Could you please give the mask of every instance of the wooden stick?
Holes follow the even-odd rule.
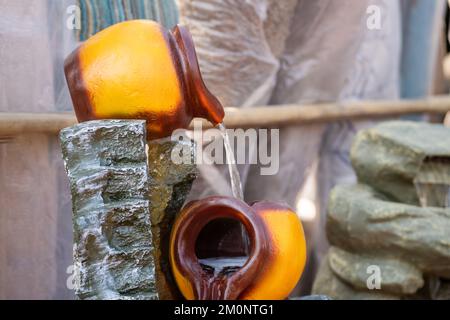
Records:
[[[75,115],[72,113],[0,113],[0,137],[8,137],[24,133],[36,133],[57,134],[62,128],[74,125],[77,121]]]
[[[444,114],[450,110],[450,96],[437,96],[422,100],[373,101],[360,101],[324,104],[292,105],[269,106],[246,108],[226,108],[225,125],[230,128],[269,127],[335,121],[349,119],[382,118],[417,113]],[[24,133],[38,133],[57,134],[62,128],[70,126],[77,122],[73,113],[0,113],[0,137],[9,137]],[[203,122],[204,128],[211,127],[209,123]]]
[[[226,126],[231,128],[240,127],[266,127],[281,126],[322,122],[328,122],[351,119],[383,118],[417,113],[444,114],[450,110],[450,96],[439,96],[423,100],[374,101],[360,101],[324,104],[268,106],[255,108],[235,109],[233,108],[228,110],[224,121]]]

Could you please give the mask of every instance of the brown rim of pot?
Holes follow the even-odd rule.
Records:
[[[169,41],[170,45],[175,47],[173,51],[179,53],[179,59],[183,73],[188,96],[186,103],[192,108],[193,116],[206,118],[215,125],[216,125],[222,122],[224,117],[224,111],[223,107],[219,101],[207,88],[203,81],[199,67],[198,61],[194,44],[192,37],[188,29],[180,25],[176,25],[169,33],[170,37],[173,37],[174,41]]]
[[[64,64],[64,69],[66,81],[69,89],[69,93],[71,97],[75,113],[78,121],[81,122],[96,119],[93,115],[92,105],[89,97],[87,93],[87,88],[83,76],[83,71],[81,68],[80,55],[80,51],[83,45],[81,45],[76,49],[65,59]]]
[[[269,252],[269,246],[268,239],[264,224],[260,217],[256,214],[254,210],[244,202],[234,198],[219,196],[212,196],[189,204],[183,210],[176,233],[174,241],[174,261],[182,274],[188,278],[194,290],[195,297],[198,298],[201,290],[202,280],[208,277],[199,262],[195,251],[196,241],[202,229],[210,222],[217,219],[224,218],[234,219],[242,223],[249,237],[250,243],[250,251],[248,259],[244,265],[236,272],[229,276],[229,285],[224,295],[224,299],[231,300],[237,299],[252,283],[257,277]]]

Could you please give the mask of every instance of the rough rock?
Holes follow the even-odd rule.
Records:
[[[60,136],[63,155],[71,189],[73,210],[75,282],[75,292],[80,299],[156,299],[155,269],[153,262],[148,190],[147,156],[145,152],[146,134],[145,121],[106,120],[85,122],[62,130]]]
[[[447,185],[450,178],[450,128],[440,125],[425,123],[402,121],[392,121],[383,123],[373,128],[360,132],[356,137],[351,150],[352,163],[357,175],[359,182],[367,184],[397,201],[415,205],[419,205],[419,199],[414,185],[415,179],[419,176],[430,176],[429,172],[420,172],[426,169],[431,162],[431,168],[435,159],[439,163],[445,162]],[[435,181],[437,188],[441,188],[442,181]],[[434,194],[433,190],[427,193]],[[441,173],[440,177],[446,175]]]
[[[197,175],[197,170],[194,161],[195,144],[189,140],[171,141],[164,139],[151,141],[148,144],[149,190],[150,206],[154,252],[156,271],[157,286],[160,299],[177,299],[181,297],[177,287],[172,276],[169,263],[169,243],[171,227],[185,200]],[[185,163],[178,164],[171,159],[172,152],[185,152],[188,154],[183,154],[182,159],[191,159]]]
[[[349,284],[354,288],[359,289],[367,289],[367,281],[371,275],[371,267],[375,266],[379,268],[381,279],[380,284],[382,292],[388,292],[393,294],[404,295],[413,294],[424,285],[424,280],[421,271],[411,264],[398,259],[372,255],[372,256],[356,254],[351,253],[335,247],[331,247],[328,254],[328,259],[329,265],[332,271],[345,282]]]
[[[325,294],[337,299],[370,299],[395,297],[405,299],[442,299],[448,295],[447,283],[450,278],[450,215],[450,129],[442,126],[423,123],[400,121],[384,122],[371,129],[360,132],[354,140],[351,151],[352,164],[357,174],[359,184],[351,186],[338,186],[330,194],[326,227],[328,240],[332,245],[315,281],[313,293]],[[380,296],[367,296],[370,278],[378,269],[380,278]]]
[[[424,208],[390,201],[384,196],[368,186],[361,185],[353,186],[338,186],[331,192],[328,210],[327,227],[327,235],[330,243],[347,251],[363,253],[367,255],[394,257],[410,263],[425,273],[443,277],[450,278],[450,218],[450,209],[430,207]]]
[[[340,300],[393,300],[400,299],[400,296],[389,294],[377,289],[370,290],[366,288],[365,290],[359,290],[354,288],[350,285],[341,280],[338,276],[334,274],[329,265],[329,257],[327,254],[323,260],[315,280],[312,291],[312,294],[317,295],[325,295],[333,299]]]

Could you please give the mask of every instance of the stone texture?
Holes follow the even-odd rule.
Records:
[[[380,268],[381,282],[381,291],[401,295],[413,294],[424,285],[424,280],[421,271],[411,264],[395,258],[389,258],[381,256],[356,254],[351,253],[335,247],[331,247],[328,254],[328,259],[329,265],[332,271],[345,282],[349,284],[354,288],[363,290],[367,289],[367,280],[371,274],[369,271],[371,266],[376,266]]]
[[[195,144],[189,140],[171,141],[164,139],[148,142],[149,189],[149,194],[151,210],[151,217],[153,241],[155,248],[154,254],[155,258],[157,286],[160,299],[175,299],[182,298],[172,277],[169,262],[169,244],[171,228],[175,218],[183,204],[197,174],[197,170],[194,161]],[[185,163],[178,164],[171,159],[172,152],[184,152],[182,159],[191,160]]]
[[[447,283],[450,278],[450,182],[450,129],[439,125],[402,121],[384,122],[371,129],[362,131],[356,136],[351,151],[352,163],[357,174],[359,184],[351,186],[338,186],[330,193],[326,230],[331,247],[314,283],[314,293],[325,294],[337,299],[371,299],[384,298],[421,299],[441,299],[446,297],[449,291]],[[368,269],[372,266],[379,266],[381,290],[369,291],[367,283],[376,270]]]
[[[62,130],[60,134],[61,145],[67,173],[69,178],[72,197],[74,236],[75,293],[81,299],[154,299],[158,297],[156,290],[154,265],[153,261],[148,191],[147,155],[145,151],[146,135],[144,121],[107,120],[85,122]]]
[[[351,252],[357,252],[376,256],[395,257],[412,264],[425,273],[450,278],[450,218],[450,209],[446,209],[430,207],[424,208],[390,201],[370,187],[362,185],[354,186],[338,186],[331,193],[329,203],[327,225],[327,235],[331,244]]]
[[[313,286],[312,294],[319,295],[325,295],[333,299],[340,300],[392,300],[399,299],[402,297],[383,292],[376,289],[370,290],[366,288],[365,290],[359,290],[354,288],[350,285],[341,280],[338,276],[334,274],[329,265],[329,257],[327,254],[324,258],[320,267]]]
[[[415,205],[420,204],[414,185],[414,181],[423,167],[424,160],[436,158],[450,160],[450,128],[439,125],[425,123],[401,121],[392,121],[383,123],[371,129],[360,132],[356,137],[351,150],[352,163],[358,177],[359,182],[368,184],[397,201]],[[448,168],[446,181],[450,183],[450,162],[445,166]]]

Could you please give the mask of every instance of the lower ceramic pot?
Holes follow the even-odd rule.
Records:
[[[296,285],[303,271],[306,259],[306,245],[302,225],[295,212],[286,205],[267,201],[256,202],[250,206],[244,202],[234,198],[218,196],[214,196],[189,203],[182,211],[176,221],[172,230],[170,245],[170,262],[177,285],[186,299],[198,299],[202,300],[217,299],[233,300],[238,299],[285,299]]]

